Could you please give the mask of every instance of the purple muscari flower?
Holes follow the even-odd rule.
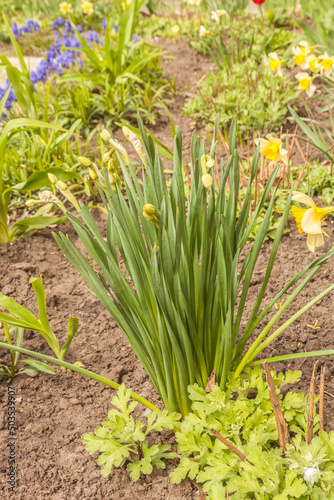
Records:
[[[22,32],[27,33],[29,31],[27,27],[28,26],[23,25],[21,29]]]
[[[65,22],[64,26],[66,31],[70,33],[73,32],[74,32],[74,30],[69,20],[65,20]]]
[[[27,27],[28,32],[32,33],[32,32],[34,28],[33,24],[31,19],[28,19],[26,25],[26,29]]]
[[[32,21],[33,25],[33,26],[36,32],[40,32],[40,27],[37,21],[35,20]]]
[[[63,24],[64,22],[62,17],[60,16],[59,16],[56,21],[56,22],[59,27],[63,26]]]
[[[62,42],[60,38],[59,34],[56,30],[55,35],[55,45],[54,45],[57,50],[58,51],[59,51],[59,47],[63,46],[62,45]]]
[[[95,31],[89,31],[86,37],[86,39],[88,43],[90,42],[99,43],[99,37],[97,32]]]
[[[81,58],[79,56],[78,61],[78,65],[81,69],[83,66],[83,62]]]
[[[58,27],[57,22],[57,20],[53,20],[55,21],[52,21],[52,28],[53,30],[57,30],[57,25]]]
[[[118,32],[120,31],[120,27],[114,24],[113,25],[113,29]]]
[[[83,31],[83,30],[82,26],[78,24],[76,28],[79,33],[82,33]]]
[[[137,42],[139,38],[138,35],[134,34],[132,38],[132,42],[135,43]]]
[[[56,58],[57,54],[55,47],[51,45],[47,53],[47,61],[50,62]]]
[[[105,30],[107,26],[107,22],[106,19],[102,19],[102,26]]]

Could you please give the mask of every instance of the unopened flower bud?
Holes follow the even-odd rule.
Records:
[[[103,129],[101,133],[100,134],[101,138],[105,141],[107,141],[111,138],[111,134],[110,133],[107,129]]]
[[[143,213],[144,218],[149,221],[153,221],[155,220],[154,216],[149,214],[144,210]]]
[[[39,203],[38,201],[33,199],[30,199],[26,201],[25,204],[28,207],[32,207]]]
[[[202,180],[204,187],[208,189],[209,188],[212,186],[213,180],[212,176],[209,174],[207,173],[202,176]]]
[[[78,156],[78,158],[77,158],[81,165],[85,167],[90,167],[92,163],[88,158],[82,156]]]
[[[105,163],[109,161],[111,152],[110,151],[106,153],[102,156],[102,162]]]
[[[145,204],[143,208],[143,209],[146,213],[150,215],[154,215],[156,211],[155,207],[151,204]]]
[[[66,183],[60,180],[59,179],[56,183],[56,187],[60,188],[58,189],[66,190],[68,186],[67,185]]]
[[[115,163],[113,159],[110,159],[108,162],[108,171],[113,172],[117,169],[116,168]]]
[[[90,168],[88,169],[89,175],[90,176],[92,180],[96,180],[97,178],[97,176],[95,172]]]
[[[50,184],[56,184],[58,180],[58,179],[54,174],[50,173],[48,173],[48,177],[50,182],[52,183]]]
[[[215,166],[215,161],[211,156],[207,155],[202,155],[201,159],[201,163],[202,171],[203,175],[205,175],[209,169],[210,169]]]

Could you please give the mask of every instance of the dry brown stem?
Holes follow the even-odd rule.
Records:
[[[311,380],[309,394],[309,399],[308,420],[307,429],[306,440],[307,444],[310,444],[312,440],[313,436],[313,430],[314,424],[313,426],[314,418],[314,405],[315,383],[315,378],[318,365],[319,361],[317,361],[314,365]]]
[[[217,431],[213,429],[211,429],[212,434],[226,446],[234,453],[243,461],[246,461],[250,463],[247,459],[245,455],[233,444],[231,443],[227,440]]]
[[[324,402],[325,382],[325,366],[321,366],[320,383],[320,389],[319,410],[319,423],[320,431],[324,431]]]
[[[277,426],[280,446],[283,448],[284,454],[286,451],[286,445],[289,444],[289,430],[279,403],[274,382],[268,364],[266,360],[263,364],[266,373],[269,392],[270,397]]]

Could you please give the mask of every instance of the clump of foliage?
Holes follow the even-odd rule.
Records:
[[[293,88],[287,76],[273,76],[269,67],[262,65],[259,68],[256,58],[251,58],[233,66],[230,72],[225,68],[221,69],[218,73],[210,72],[203,81],[198,84],[199,88],[195,97],[187,101],[183,109],[184,113],[190,115],[195,120],[213,124],[218,111],[220,115],[220,124],[226,128],[230,125],[234,117],[237,117],[239,130],[243,133],[250,131],[273,131],[279,128],[288,110],[287,106],[295,101],[300,93],[298,89]]]
[[[94,433],[83,434],[83,442],[91,455],[97,451],[101,453],[97,461],[98,465],[103,465],[102,470],[103,477],[109,475],[113,467],[121,467],[128,462],[127,470],[134,481],[138,480],[141,474],[151,474],[154,466],[158,469],[162,469],[166,467],[164,459],[176,458],[177,454],[169,451],[171,445],[158,443],[150,446],[147,439],[153,431],[160,432],[164,429],[170,429],[179,428],[180,414],[176,413],[167,414],[166,410],[161,411],[155,410],[148,415],[146,424],[139,420],[135,421],[132,414],[138,403],[135,401],[129,402],[131,395],[131,389],[126,389],[123,383],[110,403],[116,408],[109,411],[107,420],[102,423],[102,427],[97,427]]]
[[[334,432],[327,433],[322,430],[308,445],[304,440],[307,429],[307,398],[302,391],[296,392],[290,391],[283,395],[281,391],[285,385],[297,382],[300,378],[301,372],[271,373],[284,417],[294,435],[285,455],[279,445],[277,426],[267,384],[263,377],[263,371],[258,366],[238,376],[230,374],[226,391],[215,385],[209,393],[195,384],[189,388],[189,396],[192,401],[192,413],[186,416],[176,437],[179,452],[183,455],[179,465],[171,474],[172,483],[178,483],[188,476],[203,484],[204,491],[208,492],[210,500],[220,500],[228,496],[232,500],[250,499],[265,500],[286,500],[296,498],[305,500],[326,499],[334,499]],[[239,456],[214,436],[212,431],[216,431],[245,455],[246,459],[242,460]],[[314,433],[319,430],[319,415],[313,421]]]

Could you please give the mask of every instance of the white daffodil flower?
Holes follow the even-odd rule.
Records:
[[[322,246],[324,242],[323,234],[327,234],[322,230],[321,223],[323,218],[334,211],[334,207],[329,207],[321,208],[316,206],[314,201],[310,197],[303,193],[294,190],[292,200],[293,200],[306,205],[311,208],[306,209],[302,209],[292,205],[292,213],[296,221],[299,232],[308,234],[307,239],[307,245],[310,251],[314,252],[316,248]]]

